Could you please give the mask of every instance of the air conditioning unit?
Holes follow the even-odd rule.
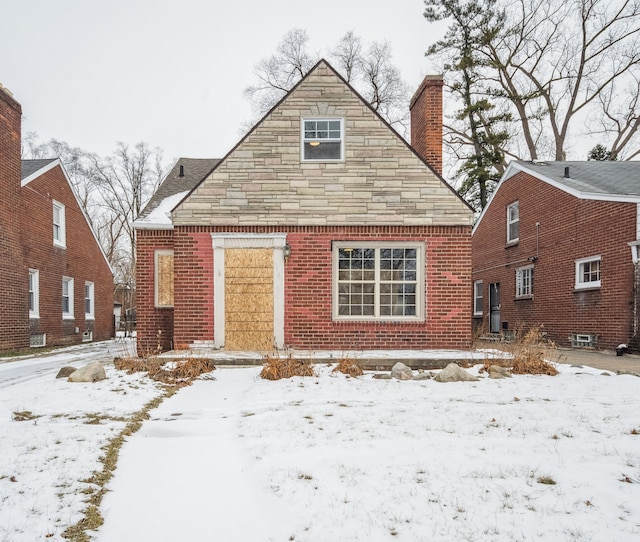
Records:
[[[46,345],[46,333],[41,333],[37,334],[34,334],[30,335],[30,347],[34,348],[47,346]]]
[[[576,348],[580,348],[584,347],[589,348],[594,348],[596,345],[597,336],[594,334],[574,334],[570,336],[571,342],[571,346]]]

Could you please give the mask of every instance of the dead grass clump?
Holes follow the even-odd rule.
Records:
[[[544,359],[548,352],[555,349],[555,344],[547,339],[545,335],[539,327],[532,327],[527,331],[519,330],[516,334],[515,340],[510,349],[513,356],[512,374],[540,374],[554,376],[559,374],[555,367]]]
[[[296,376],[315,376],[315,371],[311,360],[294,359],[290,353],[287,357],[280,357],[277,353],[264,356],[263,361],[263,367],[259,377],[269,380],[278,380],[284,378],[290,378]]]
[[[363,370],[360,364],[353,360],[348,358],[341,358],[336,366],[331,372],[339,372],[347,375],[352,377],[356,377],[360,376],[364,374]]]
[[[178,359],[169,362],[165,359],[154,357],[148,358],[120,358],[113,361],[116,369],[123,370],[130,374],[134,372],[147,372],[148,376],[154,380],[167,384],[180,387],[189,385],[202,374],[214,371],[216,368],[212,360],[204,358],[192,358]]]

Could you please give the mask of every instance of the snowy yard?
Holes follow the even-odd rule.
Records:
[[[517,541],[521,540],[630,541],[640,538],[640,379],[633,376],[603,376],[600,370],[559,365],[559,376],[516,376],[511,379],[453,383],[419,381],[373,380],[371,373],[356,379],[334,374],[325,365],[318,367],[318,376],[272,382],[258,378],[259,368],[221,368],[213,373],[217,380],[198,381],[165,401],[122,449],[118,466],[100,509],[106,523],[90,535],[99,542],[140,541],[368,541]],[[123,427],[123,420],[160,392],[151,382],[108,369],[109,380],[93,384],[72,384],[51,378],[25,382],[0,392],[0,541],[62,540],[61,532],[81,517],[87,484],[80,481],[99,468],[100,447]],[[17,421],[15,412],[31,412],[24,421]]]

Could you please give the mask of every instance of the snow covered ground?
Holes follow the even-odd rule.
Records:
[[[318,366],[318,376],[271,382],[258,378],[259,367],[217,369],[214,380],[199,381],[177,393],[152,412],[152,418],[123,446],[117,470],[100,509],[106,523],[91,536],[96,542],[145,541],[366,541],[399,540],[412,541],[625,541],[640,540],[640,378],[626,375],[603,376],[600,370],[559,365],[560,376],[516,376],[512,379],[442,384],[434,381],[374,380],[371,374],[356,379],[330,373],[329,366]],[[100,446],[123,426],[117,418],[131,414],[160,392],[146,380],[121,374],[110,368],[107,381],[90,385],[72,384],[49,377],[27,381],[0,391],[0,541],[60,540],[64,527],[78,520],[84,507],[81,481],[99,467]],[[28,410],[39,418],[15,422],[13,413]],[[98,424],[85,424],[92,412],[109,415]]]

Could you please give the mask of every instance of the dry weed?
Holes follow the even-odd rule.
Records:
[[[336,366],[331,372],[339,372],[347,375],[353,377],[357,377],[363,375],[363,370],[361,366],[354,360],[344,357],[346,358],[341,358]]]
[[[201,375],[215,370],[216,368],[212,360],[204,358],[189,358],[174,360],[169,364],[165,360],[155,357],[148,358],[120,358],[115,360],[114,364],[117,369],[126,371],[130,374],[134,372],[147,372],[148,376],[154,380],[179,387],[190,385],[193,381]]]
[[[540,327],[533,327],[525,331],[522,327],[516,332],[514,342],[510,345],[509,349],[513,356],[512,369],[512,374],[540,374],[554,376],[559,374],[555,367],[544,359],[549,351],[555,350],[555,344],[546,338]]]
[[[290,353],[286,357],[282,357],[277,353],[264,356],[263,361],[263,367],[259,377],[269,380],[278,380],[284,378],[290,378],[294,376],[315,376],[315,371],[311,360],[303,360],[295,359]]]

